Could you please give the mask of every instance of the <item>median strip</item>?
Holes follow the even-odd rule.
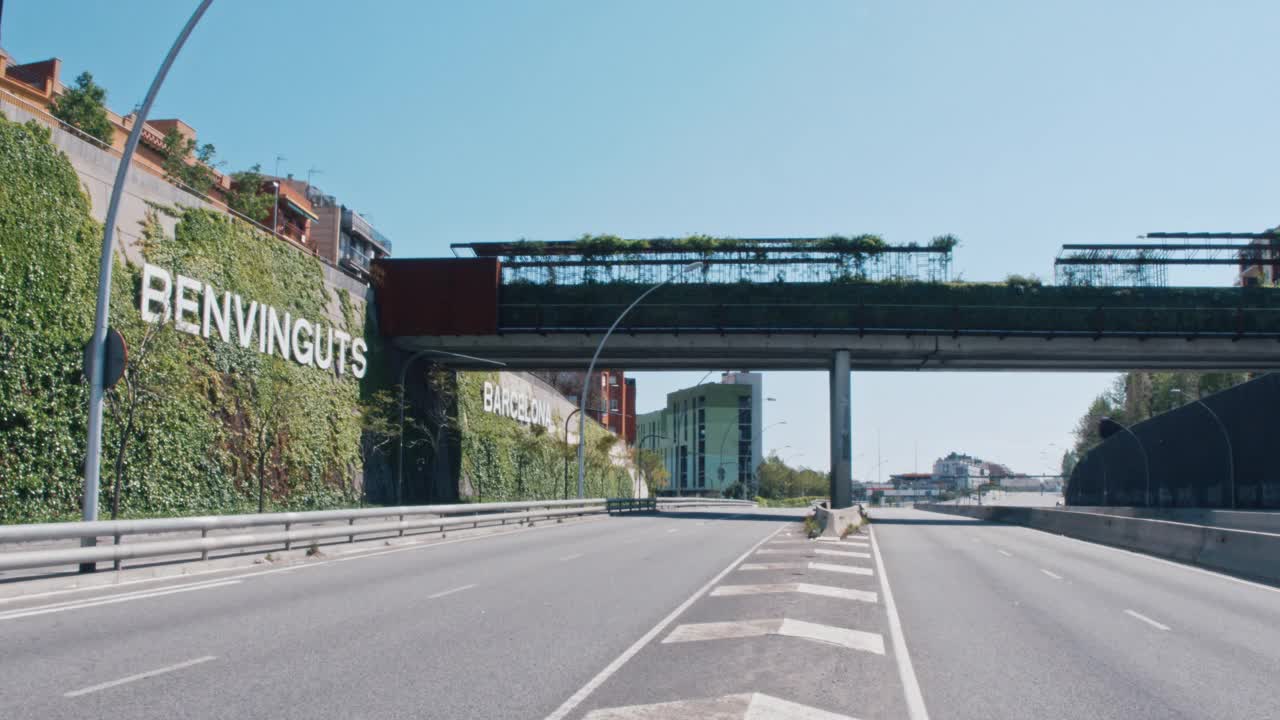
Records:
[[[779,584],[731,585],[720,585],[709,594],[714,597],[737,596],[788,593],[799,593],[841,599],[874,603],[878,602],[877,593],[867,591],[804,583],[783,583]]]

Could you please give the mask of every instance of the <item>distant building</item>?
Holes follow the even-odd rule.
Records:
[[[720,383],[707,383],[669,393],[665,409],[636,416],[638,444],[641,448],[661,452],[670,477],[664,494],[721,495],[726,488],[739,483],[754,488],[756,472],[763,460],[761,419],[763,398],[762,376],[756,373],[728,372],[722,374]]]
[[[953,452],[948,455],[935,461],[933,468],[933,477],[957,489],[971,489],[988,482],[990,474],[983,461],[971,456]]]
[[[284,180],[284,185],[304,196],[314,210],[315,220],[312,236],[315,252],[332,263],[360,277],[367,278],[373,261],[390,256],[392,251],[392,242],[374,227],[365,217],[309,184],[290,177]]]
[[[625,440],[628,447],[636,443],[635,380],[626,378],[624,371],[609,369],[594,372],[588,399],[587,414],[607,429]],[[577,405],[582,391],[586,371],[538,371],[534,374],[554,387],[572,403]]]

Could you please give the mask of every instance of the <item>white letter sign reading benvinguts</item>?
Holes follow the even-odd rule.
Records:
[[[334,366],[338,375],[344,374],[348,363],[355,378],[365,377],[367,345],[363,339],[353,338],[348,333],[301,318],[294,318],[287,312],[282,315],[273,307],[252,300],[246,305],[239,295],[229,292],[218,293],[211,285],[179,274],[175,279],[167,270],[145,263],[143,270],[140,309],[142,320],[152,323],[172,322],[177,330],[206,338],[216,333],[222,342],[232,343],[232,330],[241,348],[255,347],[261,353],[278,355],[303,365],[326,369]]]

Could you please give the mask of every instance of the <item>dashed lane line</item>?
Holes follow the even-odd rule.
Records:
[[[477,587],[475,583],[462,586],[440,592],[427,596],[428,599],[436,599],[440,598]]]
[[[73,698],[114,687],[187,668],[199,664],[214,660],[217,656],[204,656],[191,660],[106,682],[65,693],[64,697]]]
[[[1059,575],[1043,568],[1039,570],[1047,576],[1055,580],[1063,580],[1062,576]]]
[[[583,557],[583,553],[575,553],[559,558],[559,562],[564,562],[574,560]]]
[[[679,625],[663,640],[663,644],[755,637],[773,635],[793,637],[881,655],[885,653],[883,636],[879,634],[846,628],[807,622],[788,618],[700,623]]]
[[[1013,557],[1013,555],[1009,552],[1003,549],[998,549],[998,552],[1002,555],[1006,557]]]
[[[1131,609],[1125,609],[1124,613],[1156,628],[1162,631],[1170,631],[1170,627],[1148,617]]]

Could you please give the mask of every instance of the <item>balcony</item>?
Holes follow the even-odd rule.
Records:
[[[369,273],[371,258],[355,249],[348,247],[344,247],[341,253],[340,260],[340,264],[345,267],[358,273]]]
[[[357,213],[344,206],[342,210],[341,229],[376,246],[385,254],[390,255],[392,247],[391,241],[373,227],[370,223]]]

